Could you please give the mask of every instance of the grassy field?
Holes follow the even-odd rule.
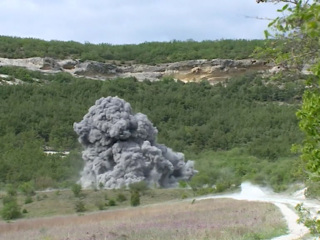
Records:
[[[84,204],[85,210],[84,212],[90,212],[102,210],[112,210],[126,207],[130,207],[130,191],[122,189],[115,190],[100,190],[96,191],[92,190],[82,190],[81,197],[75,197],[72,191],[68,189],[64,190],[58,190],[43,192],[37,192],[35,196],[32,196],[32,203],[26,203],[27,197],[20,194],[18,194],[18,202],[21,207],[21,211],[25,209],[28,212],[23,214],[23,218],[46,217],[76,213],[75,205],[80,201]],[[148,189],[146,192],[141,194],[140,201],[141,205],[145,205],[170,201],[179,200],[193,196],[193,192],[189,189]],[[115,205],[110,207],[110,201],[114,201]],[[5,195],[4,193],[0,194],[0,200]],[[0,201],[0,210],[2,207],[2,201]],[[119,196],[119,195],[123,195],[121,201]]]
[[[192,205],[192,200],[169,202],[144,206],[101,211],[93,213],[88,213],[79,215],[59,216],[47,218],[22,219],[10,223],[0,222],[0,239],[21,240],[21,239],[28,240],[98,240],[113,239],[122,240],[129,239],[133,240],[154,239],[231,239],[269,239],[278,235],[284,234],[286,230],[286,225],[281,214],[274,205],[266,203],[256,203],[250,202],[225,199],[195,201]]]

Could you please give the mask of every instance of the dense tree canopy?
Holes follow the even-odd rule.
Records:
[[[106,60],[119,61],[133,61],[139,63],[151,64],[180,61],[194,59],[212,59],[216,58],[231,59],[243,59],[249,57],[257,46],[263,46],[264,40],[232,40],[206,41],[198,42],[190,40],[188,41],[178,41],[174,40],[170,42],[148,42],[136,45],[132,44],[128,45],[94,44],[87,43],[83,44],[72,41],[67,42],[59,41],[46,41],[37,39],[25,38],[17,38],[0,36],[0,57],[13,58],[44,57],[51,57],[59,59],[71,58],[85,60],[108,61]]]
[[[71,176],[76,178],[82,163],[77,137],[73,130],[73,122],[79,122],[96,99],[109,96],[117,96],[129,102],[135,112],[141,112],[147,115],[159,131],[158,142],[165,144],[177,151],[196,153],[212,150],[217,151],[226,151],[236,148],[242,148],[249,154],[272,162],[282,157],[291,156],[290,147],[292,143],[299,143],[301,136],[295,116],[303,89],[301,82],[288,79],[280,83],[271,83],[259,75],[253,74],[229,80],[226,85],[220,84],[212,86],[206,81],[199,83],[189,83],[177,82],[171,79],[164,79],[159,82],[138,82],[134,79],[120,79],[109,81],[97,81],[75,78],[68,74],[47,75],[19,68],[7,67],[0,67],[0,72],[23,79],[23,75],[29,76],[23,85],[0,85],[0,111],[5,114],[0,115],[0,178],[0,182],[21,182],[33,180],[39,183],[44,182],[42,178],[46,176],[48,182],[67,181]],[[54,155],[46,156],[43,152],[45,146],[59,150],[71,150],[72,154],[64,159]],[[41,79],[31,83],[28,79]]]

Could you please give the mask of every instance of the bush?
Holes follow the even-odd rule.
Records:
[[[214,189],[210,187],[206,187],[202,188],[199,188],[197,191],[197,195],[206,195],[214,193]],[[219,183],[218,186],[219,188]]]
[[[181,199],[185,199],[189,197],[184,193],[183,193],[181,197]]]
[[[102,201],[97,201],[95,204],[99,210],[104,210],[105,208],[105,203]]]
[[[104,185],[101,181],[99,184],[99,188],[101,191],[104,187]]]
[[[31,196],[35,194],[34,187],[32,182],[25,182],[21,184],[19,188],[20,188],[21,192],[26,196]]]
[[[5,204],[2,209],[1,211],[1,215],[4,220],[8,220],[15,219],[21,217],[20,208],[16,200],[10,202]]]
[[[110,198],[108,205],[111,206],[116,206],[116,204],[115,200],[111,199]]]
[[[16,188],[11,184],[8,184],[6,188],[6,191],[9,196],[16,196],[17,194]]]
[[[79,197],[81,196],[82,186],[79,184],[75,184],[73,185],[72,185],[71,189],[74,194],[75,197]]]
[[[28,213],[27,209],[23,209],[22,212],[24,214]]]
[[[117,201],[119,202],[123,202],[127,200],[126,196],[124,194],[120,193],[117,195]]]
[[[24,203],[27,204],[34,202],[33,201],[33,200],[31,196],[27,196]]]
[[[229,182],[225,181],[221,181],[216,184],[216,189],[215,191],[219,193],[220,192],[222,192],[230,188],[230,186],[231,186]]]
[[[80,201],[76,201],[75,204],[75,211],[78,212],[82,212],[86,211],[85,205],[83,201],[79,200]]]
[[[131,196],[130,203],[131,201],[131,206],[139,206],[140,204],[140,195],[138,191],[135,191],[131,192]]]
[[[143,194],[148,188],[148,184],[144,181],[140,181],[142,182],[138,182],[130,184],[129,187],[132,192],[136,192],[141,193]]]
[[[179,181],[179,187],[182,188],[186,188],[187,186],[187,185],[186,181]]]

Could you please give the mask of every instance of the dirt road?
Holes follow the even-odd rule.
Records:
[[[199,200],[211,198],[230,198],[240,200],[242,200],[268,202],[275,204],[279,208],[287,222],[288,228],[288,234],[272,239],[275,240],[291,240],[300,239],[304,236],[309,233],[309,230],[302,224],[297,223],[298,216],[294,208],[298,203],[303,203],[304,207],[310,210],[314,214],[320,210],[320,205],[319,201],[313,200],[308,200],[303,196],[303,190],[290,195],[277,194],[266,188],[259,187],[248,182],[241,183],[241,192],[237,193],[208,196],[197,199]]]

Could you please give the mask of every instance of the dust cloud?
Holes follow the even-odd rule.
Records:
[[[168,187],[172,187],[176,186],[179,180],[189,180],[196,172],[193,161],[185,161],[184,154],[177,152],[161,144],[156,143],[156,139],[158,131],[148,119],[146,115],[139,113],[134,114],[129,103],[117,97],[99,98],[79,123],[74,123],[74,130],[79,136],[78,140],[83,145],[84,149],[82,156],[85,162],[84,168],[81,174],[80,183],[84,188],[95,186],[97,187],[103,184],[104,188],[119,188],[136,182],[145,181],[151,186]]]

